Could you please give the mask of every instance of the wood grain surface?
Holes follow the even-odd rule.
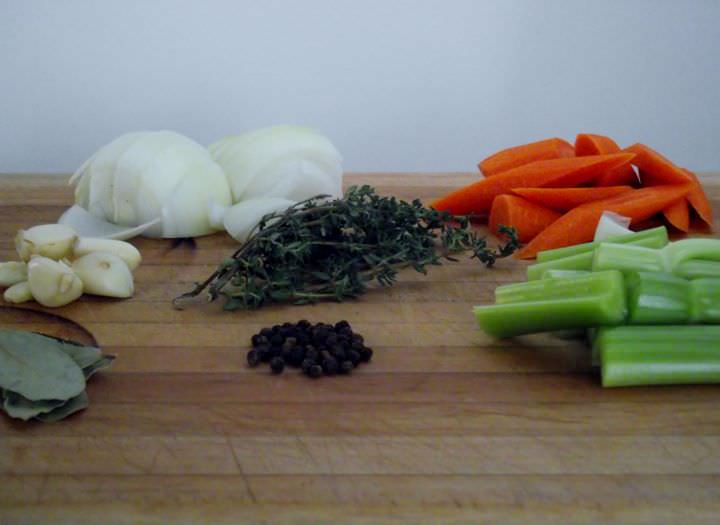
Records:
[[[94,376],[87,386],[92,405],[85,411],[58,424],[23,423],[0,416],[0,524],[175,524],[196,523],[371,524],[718,523],[720,501],[720,387],[692,386],[603,390],[590,370],[588,350],[580,343],[542,336],[495,342],[475,328],[471,306],[491,300],[496,284],[523,279],[525,263],[506,259],[489,271],[467,260],[432,269],[427,277],[406,271],[393,289],[375,289],[355,302],[273,307],[253,312],[224,313],[218,304],[199,304],[182,311],[172,309],[171,299],[208,274],[235,246],[225,234],[198,238],[196,248],[163,240],[135,239],[145,259],[136,273],[136,296],[126,301],[87,297],[62,309],[46,310],[33,304],[18,311],[0,303],[0,326],[37,330],[96,342],[118,357],[112,369]],[[274,377],[267,368],[247,369],[244,363],[250,335],[264,326],[303,318],[315,321],[349,320],[376,351],[373,361],[350,376],[310,380],[293,371]],[[64,176],[0,176],[0,260],[14,259],[12,237],[18,228],[54,221],[73,199]],[[381,193],[426,200],[475,179],[475,174],[350,174],[347,184],[372,183]],[[720,200],[720,186],[713,175],[703,179],[715,204]]]

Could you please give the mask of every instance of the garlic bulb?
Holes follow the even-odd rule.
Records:
[[[74,229],[66,225],[56,224],[45,224],[35,226],[27,230],[19,230],[15,239],[16,250],[23,261],[27,261],[34,255],[39,255],[53,259],[58,260],[65,258],[70,252],[77,235]]]
[[[33,256],[28,264],[28,283],[31,294],[36,301],[46,307],[57,307],[65,305],[75,300],[81,296],[83,291],[83,284],[79,277],[64,263],[41,256]]]
[[[122,298],[132,297],[134,290],[133,277],[126,263],[119,256],[105,252],[92,252],[75,260],[72,265],[72,269],[82,281],[85,293],[109,297]]]

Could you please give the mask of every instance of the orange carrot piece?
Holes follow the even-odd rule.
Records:
[[[510,226],[515,228],[519,240],[523,243],[527,243],[562,215],[557,212],[517,196],[507,194],[496,197],[493,202],[489,219],[489,227],[491,232],[497,234],[500,226]]]
[[[498,195],[510,193],[513,188],[532,187],[572,187],[584,183],[609,169],[628,163],[632,158],[631,154],[620,153],[618,154],[567,158],[536,161],[484,179],[454,191],[449,194],[434,201],[431,206],[440,211],[447,211],[457,215],[475,214],[482,215],[489,213],[493,201]]]
[[[544,140],[505,149],[498,152],[488,157],[479,163],[478,167],[485,177],[489,177],[498,173],[506,171],[534,161],[545,160],[575,156],[574,148],[571,144],[564,140],[559,138],[552,138]]]
[[[513,193],[521,196],[535,203],[557,211],[564,212],[586,203],[598,200],[606,199],[617,195],[631,191],[633,188],[629,186],[607,186],[594,188],[589,187],[571,188],[517,188],[513,189]]]
[[[609,137],[601,135],[589,134],[578,134],[575,141],[575,155],[582,156],[617,153],[622,151],[615,141]],[[632,167],[628,165],[605,173],[599,176],[593,181],[594,185],[601,186],[637,185],[638,179]]]
[[[662,212],[667,221],[676,228],[684,232],[688,232],[690,220],[688,204],[686,198],[682,198],[664,208]]]
[[[592,240],[598,221],[604,211],[611,211],[631,218],[632,224],[649,218],[678,200],[683,199],[692,188],[690,184],[673,184],[638,189],[604,200],[591,202],[573,209],[564,215],[539,234],[516,255],[519,258],[533,258],[540,251],[588,242]]]
[[[713,228],[713,215],[712,206],[699,180],[695,174],[689,170],[683,169],[683,172],[687,174],[693,180],[693,189],[687,194],[687,199],[690,205],[695,211],[700,218],[708,227]]]
[[[632,162],[641,171],[641,185],[648,186],[672,184],[684,184],[692,181],[691,177],[685,173],[682,169],[656,151],[643,144],[637,143],[623,150],[637,155]]]

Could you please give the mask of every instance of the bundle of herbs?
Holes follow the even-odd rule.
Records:
[[[514,230],[507,228],[501,230],[508,241],[496,247],[490,247],[485,239],[472,230],[469,216],[456,216],[425,207],[418,199],[410,203],[391,197],[378,196],[371,186],[351,187],[343,198],[330,200],[325,196],[318,196],[299,203],[280,213],[265,215],[245,244],[219,266],[215,272],[191,291],[176,298],[174,302],[177,307],[206,290],[210,301],[226,296],[225,310],[252,309],[274,302],[310,303],[325,299],[343,300],[364,294],[373,280],[383,286],[390,286],[395,282],[399,271],[408,267],[425,274],[428,266],[440,265],[443,259],[455,261],[451,254],[466,251],[490,268],[498,259],[512,254],[519,246]]]

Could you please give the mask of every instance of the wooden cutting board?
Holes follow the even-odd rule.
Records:
[[[470,307],[490,300],[496,284],[523,279],[525,263],[506,259],[490,270],[468,260],[432,269],[427,277],[406,271],[395,288],[373,290],[360,300],[303,307],[272,307],[253,312],[224,313],[216,303],[174,311],[169,301],[207,275],[235,246],[225,235],[216,235],[174,247],[172,241],[137,239],[145,261],[136,273],[136,296],[126,302],[87,297],[64,308],[46,311],[34,305],[23,311],[0,308],[0,325],[95,340],[118,359],[111,370],[94,376],[87,387],[92,404],[86,411],[58,424],[23,423],[0,416],[0,523],[299,523],[304,524],[337,523],[716,523],[720,505],[720,388],[712,386],[603,390],[589,369],[588,351],[579,343],[542,336],[498,343],[476,329]],[[250,335],[264,326],[302,319],[330,322],[347,319],[376,351],[373,361],[350,376],[311,380],[294,371],[273,377],[267,368],[247,369],[244,363]],[[73,199],[65,177],[25,176],[0,177],[0,260],[14,259],[12,237],[18,228],[54,221]],[[474,174],[357,174],[346,177],[349,184],[372,183],[381,193],[426,200],[475,179]],[[717,178],[706,178],[707,190],[716,204],[720,198]]]

